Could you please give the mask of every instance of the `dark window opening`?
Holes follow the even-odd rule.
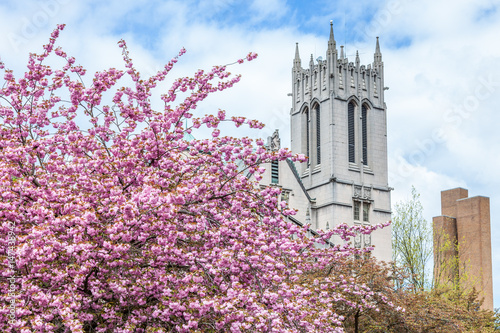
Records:
[[[320,163],[321,165],[321,151],[320,147],[321,143],[320,124],[320,109],[319,105],[316,105],[316,158],[318,166]]]
[[[271,163],[271,183],[274,184],[278,184],[279,180],[279,162],[275,160],[274,159]]]
[[[352,102],[348,104],[348,148],[349,162],[354,163],[355,163],[355,123],[354,106],[354,102],[353,104]]]
[[[363,163],[364,165],[368,165],[368,154],[367,149],[368,151],[367,132],[367,108],[364,104],[362,107],[362,146],[363,152],[362,150],[363,158]]]
[[[310,154],[310,150],[309,137],[310,133],[309,129],[310,123],[309,111],[306,109],[305,113],[306,121],[306,155],[308,158],[308,166],[310,163],[310,157],[309,159]]]

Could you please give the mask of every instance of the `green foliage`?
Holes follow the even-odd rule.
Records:
[[[404,275],[400,269],[392,268],[369,257],[365,256],[349,261],[338,267],[337,271],[348,275],[360,286],[367,285],[372,290],[384,295],[389,302],[382,301],[376,297],[370,300],[376,308],[366,308],[362,312],[352,307],[336,308],[336,312],[345,317],[343,325],[346,332],[351,333],[365,332],[378,333],[420,333],[479,332],[484,333],[495,332],[499,325],[498,313],[480,309],[481,301],[476,290],[459,292],[453,289],[415,290],[402,288],[398,289],[393,286],[403,283]],[[366,296],[350,294],[348,300],[357,303],[362,303]]]
[[[427,264],[432,255],[432,229],[422,215],[423,208],[419,200],[420,195],[412,185],[411,195],[411,199],[405,202],[400,202],[396,204],[395,211],[392,223],[392,236],[393,258],[395,265],[402,268],[404,272],[408,277],[402,280],[400,287],[407,287],[411,285],[416,290],[422,290],[430,285],[430,279],[427,269]]]
[[[495,308],[494,313],[493,321],[494,319],[493,327],[494,325],[494,330],[500,332],[500,308]]]

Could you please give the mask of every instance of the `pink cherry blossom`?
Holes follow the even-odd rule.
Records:
[[[305,155],[293,155],[286,149],[270,153],[262,140],[221,136],[218,126],[222,120],[258,129],[264,127],[261,122],[240,117],[227,118],[224,111],[207,115],[196,114],[196,107],[209,95],[233,86],[241,77],[229,74],[226,66],[218,66],[175,81],[161,97],[163,108],[157,111],[151,104],[152,89],[166,78],[173,66],[186,51],[182,50],[155,75],[146,79],[136,70],[124,40],[117,43],[123,53],[124,66],[98,72],[90,79],[75,58],[54,45],[65,25],[58,25],[41,54],[30,54],[26,73],[18,78],[0,62],[4,80],[0,87],[0,231],[0,277],[0,332],[229,332],[341,332],[343,318],[333,311],[338,305],[362,309],[372,307],[373,291],[355,285],[353,281],[335,276],[309,281],[303,278],[306,274],[324,269],[344,258],[366,252],[352,247],[348,240],[358,232],[368,233],[382,226],[352,227],[343,224],[310,238],[307,226],[298,226],[287,219],[296,212],[279,199],[281,189],[274,187],[260,188],[252,176],[261,177],[260,164],[277,160],[305,161]],[[185,140],[185,133],[195,133],[201,125],[213,129],[213,138]],[[56,56],[66,60],[61,68],[52,69],[45,59]],[[336,234],[347,242],[322,248]],[[346,294],[363,294],[363,302],[346,301]],[[124,75],[133,79],[130,86],[118,85]],[[250,52],[244,60],[252,60],[258,55]],[[15,235],[15,244],[9,242],[9,231]],[[9,304],[14,304],[15,315],[10,315]],[[114,94],[109,100],[104,99],[108,90]]]

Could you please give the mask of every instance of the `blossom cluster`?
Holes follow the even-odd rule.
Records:
[[[227,72],[227,66],[216,66],[208,71],[198,70],[193,77],[179,78],[162,96],[163,110],[154,110],[150,102],[152,89],[165,78],[185,49],[154,76],[144,79],[134,66],[125,42],[118,43],[123,52],[124,69],[112,68],[95,74],[90,85],[85,85],[86,70],[54,43],[65,25],[59,25],[41,54],[30,54],[26,73],[19,80],[0,62],[0,68],[4,70],[4,83],[0,91],[0,231],[6,235],[14,221],[17,240],[16,268],[9,267],[6,237],[0,239],[0,331],[5,332],[228,332],[341,332],[343,317],[336,314],[336,307],[371,308],[373,294],[367,286],[359,287],[347,277],[330,276],[309,281],[305,276],[363,251],[352,248],[348,240],[356,232],[370,232],[380,226],[365,229],[341,225],[321,234],[315,239],[308,237],[307,227],[299,227],[286,219],[296,211],[279,202],[280,189],[276,188],[259,188],[249,175],[263,173],[260,163],[288,159],[299,161],[306,159],[285,149],[275,152],[267,151],[262,140],[221,136],[217,125],[223,120],[262,129],[263,123],[241,117],[226,118],[224,110],[211,115],[194,115],[195,109],[209,94],[229,88],[241,79]],[[15,321],[8,318],[7,276],[18,276]],[[214,129],[212,138],[187,141],[184,135],[202,126]],[[346,243],[326,248],[317,247],[338,234]],[[48,56],[59,57],[63,63],[58,70],[45,64]],[[132,80],[132,86],[117,87],[119,80],[127,74]],[[113,89],[112,101],[104,102],[103,95]],[[360,302],[352,301],[348,294],[362,295]],[[180,102],[176,100],[179,91],[188,96]],[[244,60],[253,60],[257,55],[251,52]]]

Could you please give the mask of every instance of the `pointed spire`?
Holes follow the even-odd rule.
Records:
[[[309,64],[311,68],[312,66],[313,68],[314,64],[313,54],[312,53],[310,59],[310,63]]]
[[[357,67],[361,66],[360,65],[360,62],[359,53],[357,49],[356,54],[355,62]]]
[[[376,37],[376,48],[374,56],[374,63],[376,64],[380,64],[382,61],[382,55],[380,51],[379,38],[380,37]]]
[[[298,43],[296,43],[296,48],[294,62],[294,68],[301,68],[301,60],[299,54],[299,50]]]
[[[343,45],[339,47],[341,48],[340,55],[340,59],[344,59],[344,46]]]
[[[331,19],[330,24],[330,35],[328,43],[328,52],[334,52],[336,49],[336,43],[334,37],[333,26],[333,22]]]

